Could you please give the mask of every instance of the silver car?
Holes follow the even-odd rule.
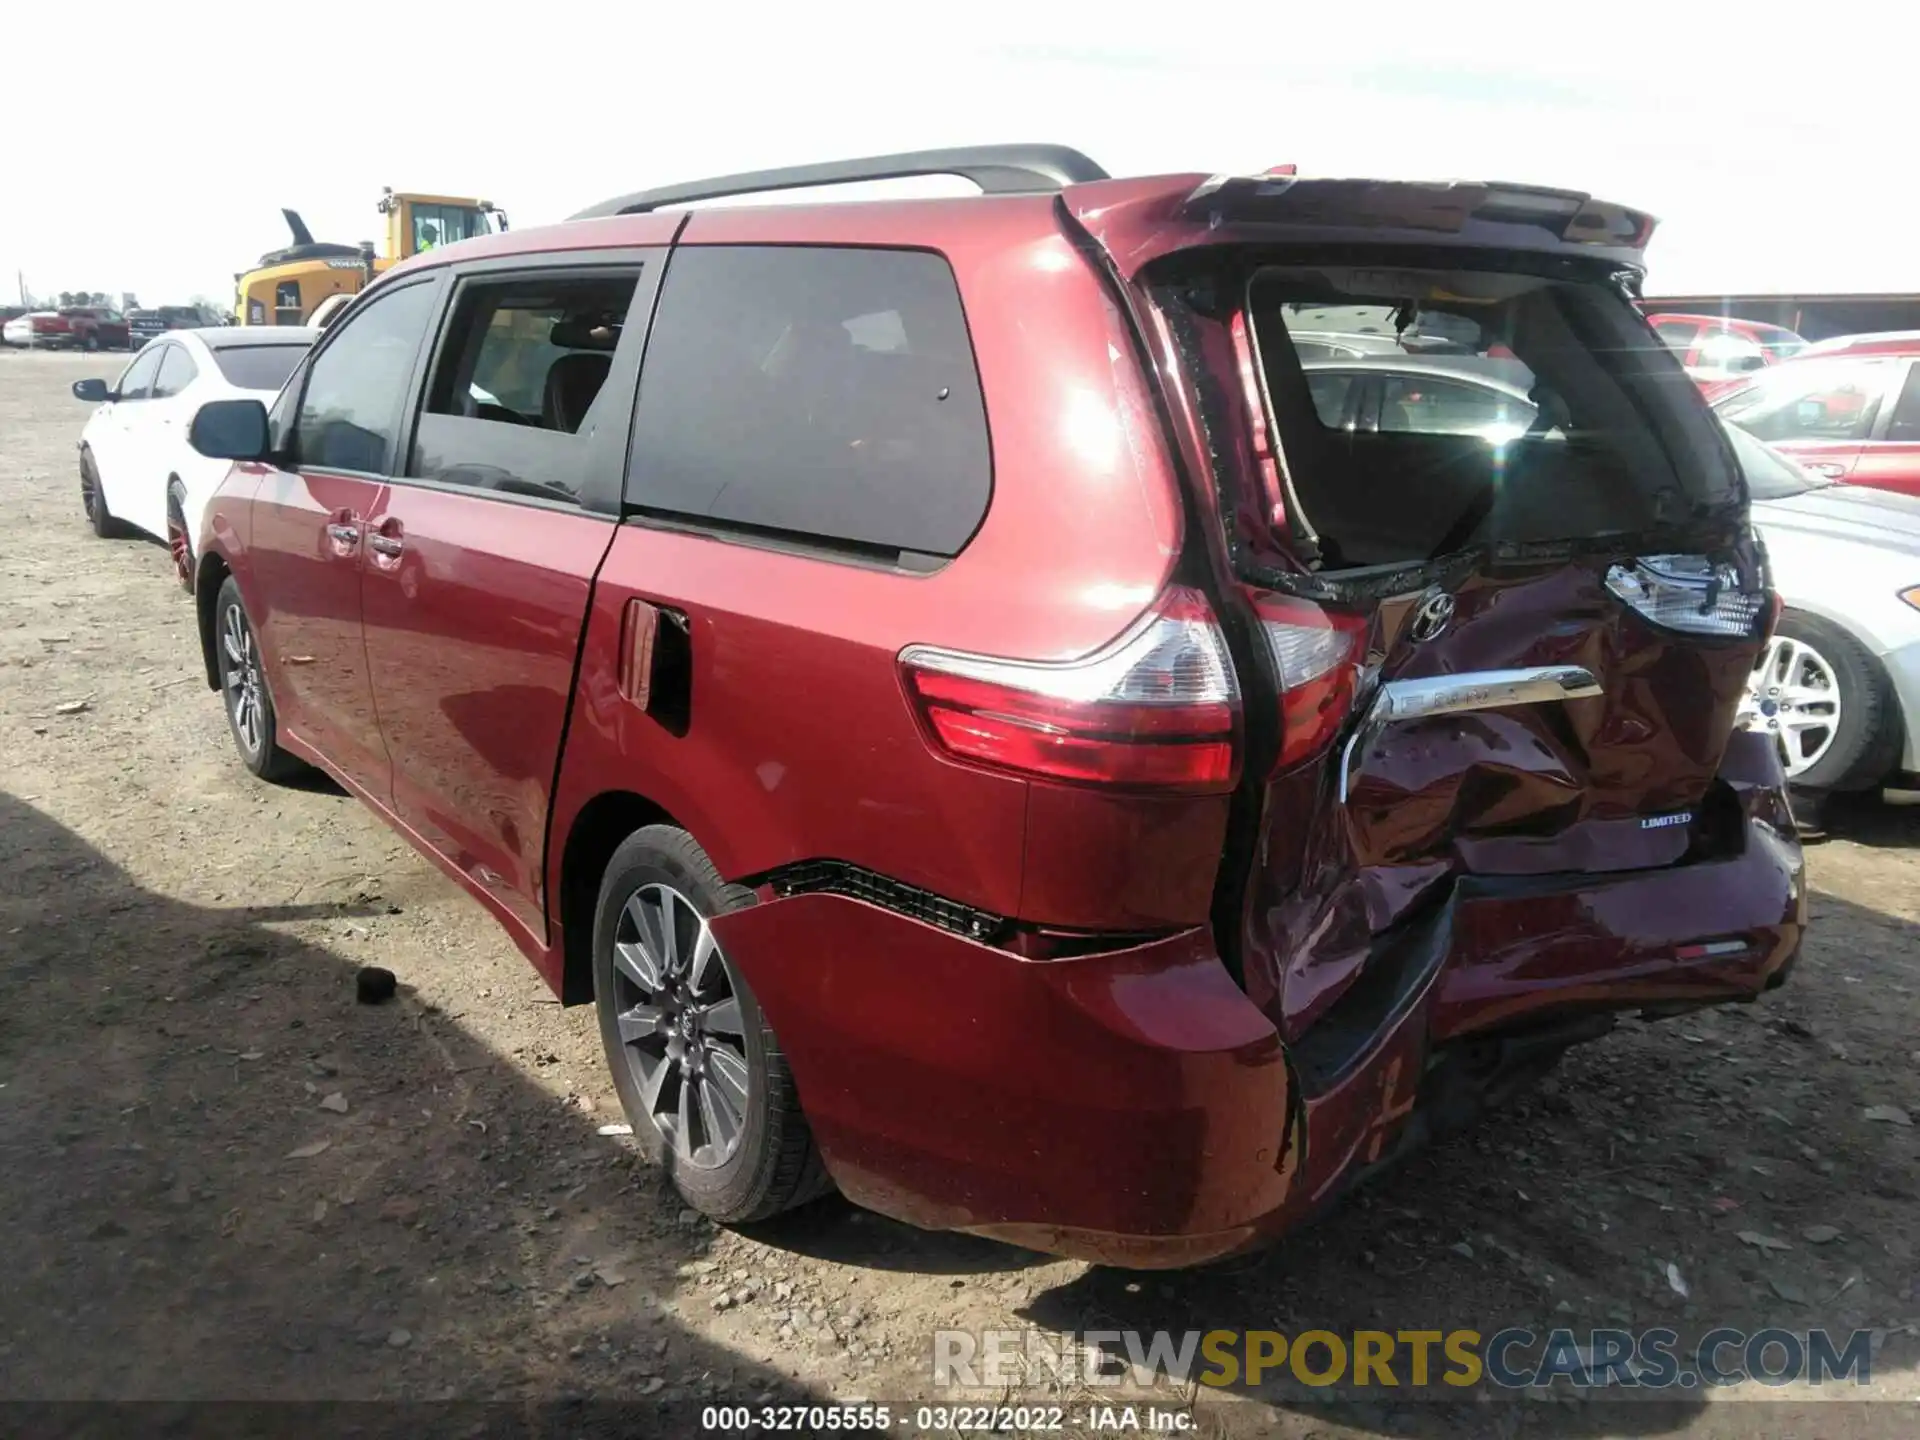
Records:
[[[1734,426],[1729,433],[1750,487],[1753,521],[1767,549],[1786,610],[1751,679],[1739,722],[1777,736],[1788,777],[1798,786],[1815,790],[1869,789],[1920,770],[1920,498],[1821,479]]]
[[[1920,772],[1920,498],[1825,480],[1735,426],[1725,426],[1751,491],[1752,520],[1768,551],[1785,609],[1750,679],[1736,723],[1774,736],[1789,780],[1801,792],[1871,789]],[[1331,429],[1400,430],[1473,435],[1497,445],[1529,431],[1537,414],[1523,366],[1484,358],[1381,357],[1306,364],[1308,384],[1321,421]]]

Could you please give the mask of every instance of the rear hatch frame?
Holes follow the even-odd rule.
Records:
[[[1415,601],[1503,577],[1607,565],[1648,555],[1691,553],[1726,566],[1742,594],[1760,596],[1770,589],[1764,558],[1750,530],[1744,484],[1724,434],[1711,432],[1719,475],[1645,532],[1478,544],[1427,559],[1332,571],[1314,567],[1312,530],[1301,534],[1297,493],[1281,507],[1288,531],[1277,549],[1250,545],[1245,521],[1261,508],[1248,494],[1257,461],[1249,430],[1276,424],[1263,392],[1244,425],[1206,416],[1208,388],[1227,391],[1217,348],[1211,364],[1168,302],[1168,287],[1244,270],[1246,259],[1390,257],[1399,265],[1495,268],[1518,261],[1529,271],[1611,288],[1635,318],[1651,217],[1574,192],[1523,186],[1189,176],[1071,186],[1061,197],[1062,221],[1101,262],[1133,322],[1199,522],[1191,531],[1211,553],[1220,615],[1246,695],[1248,757],[1217,882],[1214,927],[1227,966],[1290,1038],[1299,1038],[1303,1014],[1286,1000],[1287,979],[1260,941],[1256,870],[1279,872],[1295,892],[1306,888],[1315,868],[1335,864],[1352,839],[1327,831],[1327,816],[1346,809],[1348,766],[1405,655]],[[1289,776],[1275,776],[1287,689],[1248,592],[1366,613],[1366,634],[1335,742]],[[1374,938],[1391,942],[1394,922],[1429,914],[1463,873],[1455,862],[1440,889],[1425,884],[1394,913],[1374,913]],[[1546,699],[1600,705],[1606,678],[1563,667],[1561,692]],[[1727,672],[1764,627],[1758,619],[1749,633],[1719,638],[1687,634],[1683,644],[1728,651]],[[1699,412],[1685,423],[1712,419],[1677,363],[1647,327],[1647,353],[1665,360]],[[1215,280],[1211,319],[1245,307],[1247,287]],[[1692,847],[1689,835],[1673,835],[1659,853],[1651,863],[1677,864]],[[1321,1014],[1365,968],[1364,958],[1311,1007]],[[1289,826],[1276,822],[1276,806],[1291,812],[1308,804],[1319,819]],[[1725,736],[1698,749],[1695,762],[1716,761]],[[1709,688],[1716,708],[1727,680],[1718,670]],[[1567,726],[1555,720],[1548,737],[1564,741]],[[1673,826],[1671,805],[1654,830]],[[1496,712],[1497,703],[1460,707]]]

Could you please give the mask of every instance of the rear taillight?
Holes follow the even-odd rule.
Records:
[[[1204,596],[1191,589],[1173,586],[1143,617],[1114,641],[1083,659],[1058,664],[1010,660],[914,645],[899,655],[905,686],[935,747],[962,761],[1068,782],[1198,793],[1227,793],[1238,781],[1239,692],[1225,639]]]
[[[1320,752],[1331,743],[1352,707],[1366,625],[1362,618],[1330,614],[1313,603],[1268,593],[1255,597],[1255,608],[1281,689],[1281,740],[1275,770],[1284,770]]]
[[[1659,554],[1612,566],[1607,574],[1607,588],[1648,620],[1667,629],[1685,633],[1735,638],[1755,635],[1764,605],[1770,604],[1768,592],[1743,590],[1737,572],[1729,565],[1716,565],[1703,556]]]

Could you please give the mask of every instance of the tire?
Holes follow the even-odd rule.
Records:
[[[1739,723],[1745,728],[1762,729],[1776,739],[1791,790],[1808,794],[1878,788],[1898,764],[1902,716],[1889,679],[1877,659],[1849,632],[1821,617],[1788,608],[1761,655],[1742,702]]]
[[[178,579],[189,594],[193,594],[196,560],[193,551],[192,536],[188,533],[184,510],[186,495],[183,483],[175,476],[169,482],[167,497],[167,539]]]
[[[261,779],[279,783],[305,772],[306,764],[277,744],[277,722],[257,644],[236,581],[228,575],[215,600],[215,654],[223,706],[236,747],[248,770]]]
[[[663,1166],[685,1203],[719,1222],[737,1224],[763,1219],[815,1198],[830,1188],[782,1051],[747,984],[706,932],[707,920],[752,903],[749,892],[725,885],[707,856],[684,830],[660,824],[636,831],[614,851],[602,878],[593,936],[595,994],[603,1045],[633,1135],[650,1160]],[[664,915],[672,915],[673,947],[662,944]],[[634,1020],[643,1008],[650,1023],[644,1030]]]
[[[116,538],[124,533],[124,526],[111,514],[100,480],[96,464],[90,450],[82,450],[80,454],[80,477],[83,511],[94,534],[101,538]]]

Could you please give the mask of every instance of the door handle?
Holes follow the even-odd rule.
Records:
[[[356,546],[360,538],[360,528],[354,523],[332,522],[327,525],[328,537],[341,546],[349,548]]]
[[[391,560],[399,557],[404,548],[404,530],[398,517],[389,516],[373,527],[367,538],[368,548],[378,556]]]
[[[1347,802],[1354,753],[1392,722],[1530,704],[1598,696],[1604,691],[1592,672],[1581,666],[1558,665],[1528,668],[1484,671],[1385,682],[1381,685],[1341,752],[1338,793],[1341,804]]]

